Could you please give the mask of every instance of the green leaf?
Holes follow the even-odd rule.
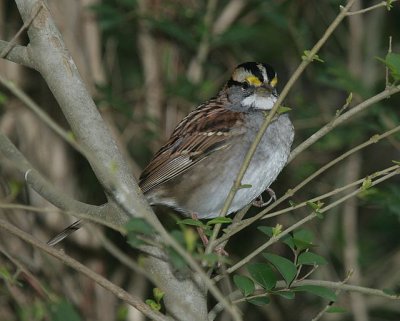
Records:
[[[225,256],[219,256],[218,254],[214,253],[210,253],[206,254],[202,253],[203,254],[195,254],[194,256],[197,260],[202,261],[206,261],[210,267],[216,264],[217,262],[230,263],[229,259]]]
[[[279,107],[277,111],[277,112],[279,115],[287,113],[291,111],[293,109],[288,107],[283,106],[279,106]]]
[[[157,288],[153,288],[153,293],[154,299],[155,299],[157,303],[161,303],[160,302],[164,296],[165,294],[166,293],[161,290],[162,289],[155,287]]]
[[[71,303],[67,302],[69,301],[62,300],[51,306],[51,320],[54,321],[80,321],[82,320],[76,310]]]
[[[247,300],[250,303],[257,306],[262,306],[267,304],[271,301],[270,300],[267,296],[262,296],[264,297],[258,297]]]
[[[295,250],[296,246],[293,239],[292,235],[287,235],[281,239],[283,243],[287,245],[293,250]]]
[[[315,212],[319,212],[320,208],[322,207],[324,203],[323,203],[319,201],[317,203],[309,201],[305,203]]]
[[[232,219],[227,217],[217,217],[207,222],[207,225],[224,224],[227,223],[232,223]]]
[[[393,6],[392,2],[393,4],[394,0],[386,0],[386,8],[389,12],[392,8]]]
[[[289,285],[294,279],[297,273],[297,269],[295,265],[289,260],[283,257],[274,254],[268,253],[263,253],[263,255],[267,260],[271,262],[274,267],[278,270],[285,280],[286,284]]]
[[[382,290],[385,294],[393,296],[394,295],[400,295],[400,294],[396,293],[393,289],[385,288],[386,289],[382,289]]]
[[[128,232],[127,238],[127,242],[131,247],[136,248],[140,247],[142,245],[146,243],[143,240],[139,239],[137,234],[132,232]]]
[[[266,235],[270,237],[274,236],[274,231],[276,231],[273,227],[265,226],[258,226],[257,229]],[[281,238],[281,241],[286,244],[292,249],[296,248],[295,247],[292,236],[289,234]],[[276,227],[275,228],[276,230]]]
[[[388,53],[386,56],[385,61],[384,61],[386,65],[389,69],[390,73],[394,80],[400,80],[400,54],[394,53]]]
[[[9,271],[8,271],[6,267],[2,266],[0,268],[0,278],[1,278],[6,281],[8,282],[12,281],[12,276]]]
[[[310,207],[311,207],[314,213],[316,213],[317,217],[321,219],[323,218],[322,211],[321,213],[321,208],[324,204],[323,202],[319,201],[317,203],[309,201],[309,202],[305,203]]]
[[[336,301],[337,296],[336,296],[335,292],[330,289],[321,286],[311,285],[302,285],[304,286],[300,286],[293,288],[293,291],[300,292],[307,292],[321,297],[329,300],[330,301]]]
[[[290,299],[290,300],[295,298],[295,292],[294,292],[291,290],[286,290],[282,291],[278,291],[273,293],[277,295],[278,295],[286,299]]]
[[[0,92],[0,105],[2,105],[6,103],[7,99],[7,97],[4,93]]]
[[[276,224],[276,226],[272,228],[272,232],[274,237],[280,236],[278,235],[281,234],[282,230],[282,225],[280,224]]]
[[[273,233],[273,228],[268,226],[258,226],[257,229],[263,233],[270,237],[272,237]]]
[[[301,58],[303,59],[301,60],[309,61],[311,62],[315,60],[315,61],[324,62],[317,54],[312,55],[310,50],[305,50]]]
[[[307,249],[311,247],[315,246],[312,242],[314,238],[313,233],[309,230],[305,229],[301,229],[293,233],[293,242],[296,248],[300,251]]]
[[[184,242],[185,240],[186,249],[191,253],[195,250],[197,245],[198,233],[191,228],[186,228],[183,230]]]
[[[161,309],[161,305],[155,301],[151,299],[146,299],[145,302],[151,309],[155,311],[159,311]]]
[[[274,272],[269,265],[268,265],[264,263],[254,263],[248,265],[247,269],[249,272],[252,278],[264,288],[267,290],[270,290],[274,288],[276,284],[277,280],[276,276]]]
[[[370,176],[368,176],[363,180],[361,188],[361,191],[365,191],[371,187],[372,185],[372,180]]]
[[[252,185],[250,184],[241,184],[239,187],[239,189],[243,189],[252,188]]]
[[[182,272],[184,272],[188,271],[188,267],[185,260],[184,260],[180,254],[175,251],[172,247],[169,247],[167,248],[168,256],[173,267],[178,270]]]
[[[153,228],[145,219],[141,218],[131,218],[124,226],[128,232],[133,232],[141,234],[149,235],[153,235],[155,234],[155,230]]]
[[[329,307],[326,311],[328,313],[344,313],[348,311],[345,308],[337,306],[333,306]]]
[[[245,297],[246,296],[251,295],[255,290],[255,285],[253,281],[249,278],[245,276],[239,275],[234,275],[233,280],[235,284]]]
[[[327,264],[327,261],[323,257],[311,252],[304,252],[299,255],[297,262],[300,265],[323,265]]]
[[[186,218],[188,219],[179,220],[177,223],[177,224],[182,225],[186,225],[200,227],[204,227],[205,225],[205,224],[198,220],[194,219]]]

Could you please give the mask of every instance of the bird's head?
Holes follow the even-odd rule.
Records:
[[[276,73],[270,65],[262,63],[252,62],[247,62],[241,64],[236,67],[229,81],[227,82],[226,89],[228,99],[231,103],[232,109],[240,111],[246,111],[254,109],[261,110],[271,110],[278,97],[275,87],[277,84],[277,77]]]

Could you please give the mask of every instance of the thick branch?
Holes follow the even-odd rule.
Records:
[[[31,57],[34,61],[37,69],[42,75],[56,99],[74,134],[85,152],[85,155],[90,155],[89,160],[96,159],[90,163],[98,179],[108,193],[111,202],[118,205],[117,207],[121,220],[125,220],[129,217],[138,215],[147,218],[164,240],[186,258],[188,255],[176,241],[169,236],[156,217],[149,206],[132,176],[127,165],[119,152],[115,143],[83,83],[76,66],[64,45],[61,35],[55,26],[47,7],[43,7],[28,29],[28,35],[30,40],[29,51]],[[203,276],[202,280],[216,297],[235,315],[234,310],[219,291],[206,276],[195,261],[190,256],[188,263],[196,271]],[[15,0],[24,22],[29,21],[36,7],[44,3],[38,0]],[[165,282],[166,298],[173,293],[177,293],[181,301],[187,296],[186,288],[169,287],[169,282]],[[206,297],[202,296],[200,300],[192,298],[196,304],[206,305]],[[165,273],[160,273],[156,276],[161,279],[165,278]],[[235,320],[240,320],[236,313]],[[108,178],[112,176],[112,181]]]
[[[7,161],[24,176],[29,186],[45,199],[60,209],[77,214],[76,216],[79,217],[79,212],[94,218],[96,220],[102,219],[107,222],[116,226],[121,225],[120,217],[115,215],[115,209],[114,211],[108,206],[100,206],[90,205],[76,200],[59,191],[36,170],[34,168],[19,151],[6,136],[0,133],[0,153],[2,161]]]
[[[95,164],[91,163],[97,177],[106,190],[113,190],[117,194],[129,194],[130,198],[125,198],[128,206],[142,215],[151,215],[152,212],[144,198],[119,151],[115,142],[110,134],[80,76],[75,63],[65,47],[63,40],[52,19],[47,7],[43,7],[30,25],[28,31],[30,41],[29,54],[37,69],[42,75],[60,106],[72,130],[85,151],[92,155],[96,160]],[[33,12],[42,2],[38,0],[15,0],[24,22],[29,21]],[[109,186],[110,180],[107,178],[111,175],[113,176],[114,186]]]

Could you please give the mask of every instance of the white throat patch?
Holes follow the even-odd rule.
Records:
[[[273,106],[277,99],[276,97],[272,95],[268,97],[264,97],[259,95],[253,94],[252,95],[247,97],[242,101],[242,105],[246,107],[250,107],[262,110],[271,110]]]

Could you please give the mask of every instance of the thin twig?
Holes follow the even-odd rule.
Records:
[[[381,7],[385,7],[388,8],[388,1],[383,1],[375,5],[362,9],[355,11],[350,11],[345,15],[350,16],[356,15],[360,14],[363,14],[370,11],[377,9]],[[398,1],[399,0],[392,0],[389,2],[394,3]]]
[[[161,237],[165,242],[167,246],[171,246],[185,261],[198,275],[204,283],[206,287],[215,298],[224,305],[225,309],[229,312],[235,321],[241,321],[242,317],[241,316],[234,306],[231,305],[215,284],[207,275],[191,255],[167,232],[159,220],[149,221],[149,222],[155,229]],[[132,210],[126,207],[124,203],[115,198],[114,201],[119,206],[121,210],[125,212],[129,215],[133,215]]]
[[[386,293],[383,291],[378,289],[363,287],[355,285],[344,284],[341,282],[337,282],[321,280],[302,280],[304,281],[295,282],[292,287],[307,285],[314,285],[321,286],[333,289],[339,289],[344,291],[355,292],[370,295],[382,297],[389,299],[396,300],[400,300],[400,295],[390,294]]]
[[[173,239],[157,219],[152,217],[146,217],[149,223],[155,228],[165,241],[177,251],[181,255],[191,268],[197,272],[205,283],[210,292],[219,300],[224,303],[228,311],[234,315],[235,320],[240,320],[240,316],[237,312],[226,300],[219,290],[209,279],[206,274],[192,257],[183,248],[175,239]],[[69,136],[56,124],[20,89],[0,76],[0,82],[4,82],[10,90],[14,93],[39,115],[46,123],[62,137],[79,150],[90,161],[96,162],[90,153],[86,153],[80,145],[74,140],[69,139]],[[137,215],[132,208],[128,209],[125,205],[125,200],[130,198],[127,192],[121,188],[122,190],[118,194],[113,190],[108,191],[108,195],[112,196],[117,205],[130,217],[134,217]],[[25,176],[26,180],[32,179],[35,180],[41,178],[36,176],[37,172],[30,169]],[[108,176],[109,180],[113,179],[112,175],[103,172],[103,176]],[[3,135],[0,134],[0,140]]]
[[[153,320],[162,321],[172,321],[172,319],[153,310],[146,304],[136,296],[132,295],[100,275],[91,270],[79,262],[64,253],[53,248],[37,240],[27,233],[21,230],[4,220],[0,219],[0,227],[5,230],[37,248],[56,258],[65,264],[69,266],[78,272],[86,276],[130,305],[134,307]]]
[[[346,6],[341,11],[325,32],[321,38],[309,52],[308,59],[303,60],[287,82],[280,95],[262,125],[246,155],[241,167],[221,210],[220,215],[222,217],[226,215],[237,191],[239,190],[244,176],[259,143],[281,104],[294,84],[298,79],[308,65],[312,62],[314,57],[336,28],[345,17],[348,11],[356,0],[349,0]],[[209,241],[209,243],[206,249],[206,253],[210,253],[215,245],[215,241],[220,230],[222,224],[216,224],[213,230],[213,233]]]
[[[330,301],[311,321],[317,321],[321,319],[321,318],[332,305],[333,305],[334,301]],[[339,282],[339,284],[343,285],[343,284],[347,283],[351,276],[352,276],[353,272],[351,269],[343,281]],[[338,296],[342,290],[341,288],[337,288],[335,292],[336,296]]]
[[[352,154],[393,134],[400,131],[400,126],[398,126],[384,133],[373,135],[370,139],[346,152],[319,169],[293,188],[288,190],[283,196],[253,217],[241,222],[236,225],[232,224],[226,233],[217,240],[216,241],[216,245],[218,245],[225,241],[237,233],[261,218],[264,219],[276,216],[301,207],[306,205],[306,201],[294,206],[275,212],[268,214],[271,210],[293,195],[311,181],[331,167]],[[316,201],[335,194],[354,185],[347,185],[341,189],[336,189],[323,195],[317,197],[308,201]]]
[[[400,92],[400,86],[393,86],[387,88],[381,92],[374,96],[362,102],[345,113],[336,118],[336,117],[330,122],[321,128],[307,139],[299,145],[292,151],[288,161],[288,164],[302,152],[324,136],[334,128],[348,120],[356,114],[364,110],[372,105],[389,97],[394,94]]]
[[[24,276],[27,281],[38,294],[47,299],[52,299],[53,297],[52,293],[50,293],[37,277],[30,272],[18,259],[14,257],[4,249],[0,245],[0,252],[6,257],[18,268],[19,272],[18,274],[22,272],[22,273],[26,275]],[[14,278],[18,276],[16,275],[15,274]]]
[[[244,258],[228,269],[227,269],[226,273],[230,274],[249,262],[252,259],[267,248],[278,241],[283,237],[287,235],[291,232],[299,227],[331,209],[336,206],[342,203],[351,197],[356,196],[362,189],[362,185],[361,187],[324,207],[318,210],[319,213],[313,212],[289,227],[276,236],[272,236],[267,242],[257,248]],[[374,186],[394,176],[399,174],[400,165],[396,165],[395,170],[389,173],[382,177],[372,181],[371,186]],[[213,280],[218,281],[225,276],[216,276]]]
[[[202,76],[203,70],[202,66],[208,54],[210,45],[210,39],[212,35],[211,28],[212,30],[212,23],[214,16],[218,0],[208,0],[207,3],[206,10],[203,23],[204,24],[204,28],[202,36],[196,55],[190,63],[187,74],[188,79],[193,83],[197,83],[201,80]]]
[[[64,210],[57,208],[45,208],[37,207],[26,205],[10,203],[0,203],[0,209],[6,209],[21,210],[40,213],[55,213],[64,215],[71,216],[101,225],[105,226],[118,232],[125,236],[126,230],[122,227],[116,224],[111,223],[106,220],[100,215],[93,215],[85,213],[74,211]]]

